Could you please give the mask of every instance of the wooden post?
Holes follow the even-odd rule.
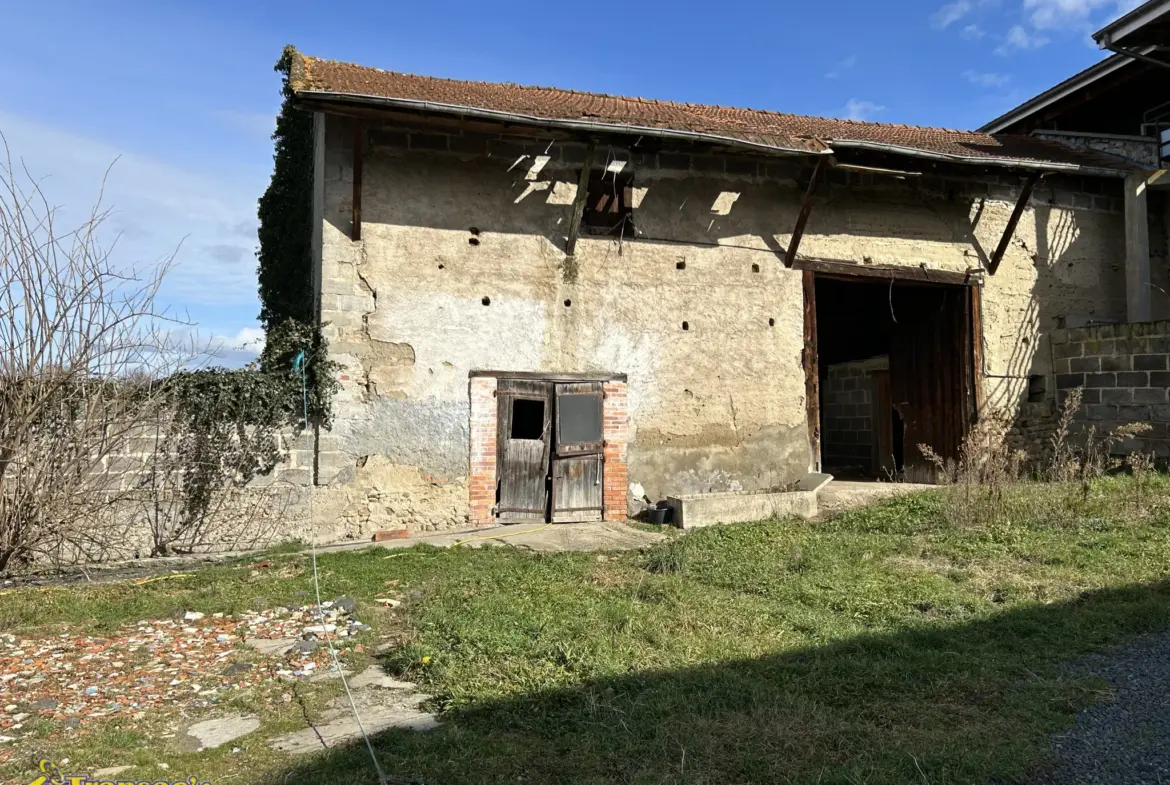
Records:
[[[1152,321],[1152,295],[1148,209],[1148,199],[1147,172],[1126,176],[1124,183],[1125,250],[1126,254],[1125,266],[1126,282],[1127,320],[1130,324]]]
[[[974,414],[976,422],[981,417],[985,404],[983,338],[981,292],[980,286],[970,286],[969,291],[972,378],[974,397]]]
[[[818,159],[806,191],[806,195],[797,219],[784,261],[785,267],[791,269],[797,257],[797,253],[812,206],[812,200],[822,178],[826,164],[827,155]]]
[[[990,259],[988,266],[988,275],[995,274],[1013,236],[1018,223],[1029,200],[1033,190],[1042,175],[1040,172],[1031,172],[1024,183],[1017,201],[1000,241]]]
[[[565,250],[567,255],[571,257],[575,254],[575,250],[588,194],[588,186],[595,153],[595,142],[590,141],[586,149],[582,168],[573,205],[573,210],[569,227]]]
[[[810,270],[803,270],[802,276],[804,323],[804,347],[802,355],[802,363],[805,373],[807,422],[810,452],[810,471],[821,471],[819,392],[819,369],[816,314],[815,273]]]
[[[361,240],[361,206],[364,124],[362,120],[354,118],[353,153],[352,202],[352,217],[351,240],[356,241]]]

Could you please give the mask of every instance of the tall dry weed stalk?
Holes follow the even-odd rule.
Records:
[[[1000,410],[985,412],[963,441],[957,460],[945,460],[926,444],[917,445],[921,453],[936,469],[939,482],[946,486],[947,515],[957,526],[981,526],[1026,518],[1061,523],[1082,516],[1089,504],[1094,481],[1127,464],[1134,478],[1134,492],[1127,497],[1129,510],[1144,516],[1149,510],[1147,487],[1155,464],[1153,455],[1136,450],[1124,461],[1113,455],[1113,447],[1151,430],[1149,423],[1127,423],[1101,433],[1094,424],[1078,435],[1073,431],[1083,400],[1083,390],[1079,388],[1070,391],[1064,400],[1045,455],[1032,462],[1023,450],[1010,448],[1008,441],[1012,421]]]

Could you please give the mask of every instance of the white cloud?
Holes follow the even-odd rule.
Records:
[[[944,29],[961,19],[971,12],[975,5],[969,0],[956,0],[939,8],[931,17],[931,24],[937,29]]]
[[[845,72],[854,68],[857,62],[857,55],[851,55],[835,64],[831,70],[825,74],[825,79],[835,79],[840,78]]]
[[[1020,25],[1014,25],[1008,32],[999,46],[995,50],[996,54],[1004,56],[1016,51],[1023,51],[1039,49],[1049,43],[1049,38],[1036,33],[1030,33]]]
[[[959,35],[966,40],[977,40],[983,38],[986,34],[984,30],[978,24],[969,24],[964,26]]]
[[[265,343],[264,331],[253,320],[252,325],[240,328],[233,334],[223,334],[201,331],[195,325],[173,324],[162,324],[164,341],[168,347],[167,352],[172,358],[190,369],[210,367],[241,367],[259,358]]]
[[[954,0],[937,9],[930,17],[931,25],[937,29],[945,29],[973,13],[977,13],[989,7],[997,4],[1000,0]],[[978,29],[975,24],[968,24],[964,29],[964,35],[970,28]]]
[[[846,119],[863,121],[872,119],[873,116],[885,110],[885,107],[869,101],[854,99],[850,99],[844,108],[844,112]]]
[[[209,353],[211,357],[226,364],[237,365],[242,365],[258,358],[265,345],[265,337],[263,329],[257,326],[242,327],[233,336],[214,335],[209,342]]]
[[[1129,0],[1024,0],[1023,9],[1031,25],[1038,30],[1054,30],[1087,29],[1092,26],[1090,22],[1092,16],[1100,9],[1108,9],[1111,15],[1115,16],[1135,7],[1136,3]]]
[[[1001,87],[1007,84],[1011,80],[1008,75],[990,72],[980,72],[970,69],[964,71],[963,76],[971,83],[981,87]]]
[[[258,309],[255,274],[256,200],[267,183],[263,174],[229,180],[192,171],[20,115],[0,112],[0,126],[16,166],[23,164],[40,183],[50,204],[58,207],[58,226],[77,226],[96,201],[108,168],[102,203],[112,211],[105,228],[104,243],[116,243],[112,257],[120,266],[141,268],[174,255],[176,264],[160,291],[160,305],[186,313],[212,331],[227,334],[253,323]]]

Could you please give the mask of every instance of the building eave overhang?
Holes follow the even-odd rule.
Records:
[[[333,109],[340,112],[347,108],[368,108],[401,109],[461,118],[475,118],[548,129],[554,129],[587,134],[612,134],[656,137],[684,141],[717,144],[753,152],[779,155],[826,156],[842,150],[863,150],[888,153],[926,160],[976,166],[986,166],[1034,171],[1113,177],[1124,177],[1128,170],[1014,157],[981,155],[963,156],[915,147],[863,140],[835,139],[828,140],[808,139],[805,147],[761,140],[756,141],[718,134],[579,119],[551,118],[449,103],[330,91],[306,89],[296,91],[297,100],[307,108]]]

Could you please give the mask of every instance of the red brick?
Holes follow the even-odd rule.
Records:
[[[406,529],[397,529],[393,530],[379,530],[374,532],[372,539],[375,542],[407,538],[410,535]]]

